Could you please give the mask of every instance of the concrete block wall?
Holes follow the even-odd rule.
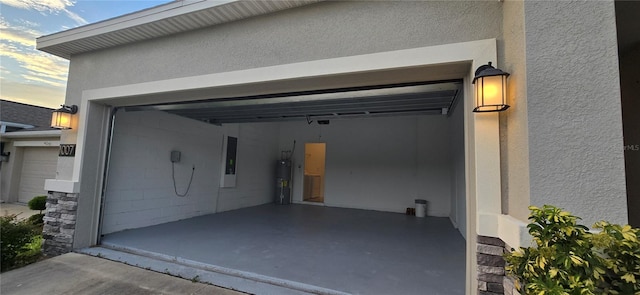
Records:
[[[427,199],[428,203],[427,214],[431,216],[451,217],[459,225],[464,215],[450,213],[458,201],[464,205],[464,200],[452,201],[452,179],[455,174],[452,170],[450,129],[451,119],[445,116],[398,117],[349,120],[334,120],[328,125],[309,124],[302,122],[241,124],[233,126],[217,126],[161,112],[122,112],[116,117],[102,231],[103,234],[152,225],[218,212],[265,204],[273,201],[275,188],[275,164],[282,150],[291,150],[294,138],[297,142],[294,160],[304,159],[304,142],[327,142],[325,204],[330,206],[367,209],[403,213],[407,207],[413,207],[415,198]],[[220,188],[223,140],[226,135],[238,136],[237,176],[235,187]],[[177,197],[174,191],[169,155],[172,150],[182,151],[182,160],[174,165],[177,193],[184,193],[190,178],[192,166],[196,167],[192,185],[187,197]],[[302,188],[303,162],[294,162],[294,200],[301,200]]]
[[[227,126],[217,126],[161,112],[129,112],[117,114],[116,119],[109,172],[102,233],[106,234],[127,229],[148,226],[223,211],[263,204],[271,201],[273,187],[274,169],[273,165],[277,152],[277,126],[270,124],[244,124],[239,127],[238,135],[237,184],[233,188],[220,188],[220,182],[222,159],[222,143],[224,136],[230,135]],[[195,170],[191,187],[186,197],[176,196],[172,176],[172,166],[169,153],[174,150],[181,152],[181,161],[175,164],[175,180],[178,193],[185,194],[193,166]]]
[[[219,127],[161,112],[122,112],[116,116],[111,154],[102,233],[107,233],[168,222],[214,212],[217,194],[221,151],[221,128]],[[174,191],[170,154],[172,150],[181,151],[181,161],[175,164],[175,180],[178,193],[184,194],[187,188],[193,167],[195,168],[192,185],[186,197],[178,197]]]
[[[237,173],[236,187],[225,188],[221,188],[217,212],[232,210],[252,206],[269,203],[274,200],[276,182],[275,181],[275,164],[279,156],[278,147],[278,127],[277,123],[248,123],[239,125],[238,144],[237,165],[236,169]]]
[[[331,120],[329,125],[308,124],[304,122],[280,123],[280,150],[290,150],[293,140],[298,141],[294,157],[293,201],[302,201],[303,177],[304,142],[326,142],[325,204],[329,206],[368,209],[404,213],[406,208],[414,206],[414,199],[419,198],[428,200],[428,215],[448,217],[451,209],[451,191],[449,123],[447,116],[430,116],[415,117],[373,118],[350,120]]]

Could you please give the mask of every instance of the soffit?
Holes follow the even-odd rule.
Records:
[[[170,3],[96,23],[37,38],[37,49],[69,60],[72,55],[141,41],[175,34],[274,12],[319,2],[323,0],[277,0],[273,1],[257,0],[230,0],[216,1],[202,0],[198,1],[188,0],[178,0]]]

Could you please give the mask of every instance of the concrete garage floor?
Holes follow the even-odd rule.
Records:
[[[465,242],[461,235],[452,226],[448,218],[427,217],[423,219],[396,213],[302,205],[291,205],[281,206],[269,204],[209,215],[148,227],[124,231],[106,235],[102,241],[104,245],[120,248],[141,249],[172,257],[186,259],[203,263],[311,285],[354,294],[464,294],[465,266]]]

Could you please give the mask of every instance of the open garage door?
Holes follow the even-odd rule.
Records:
[[[462,80],[457,80],[440,82],[421,82],[401,84],[371,86],[298,92],[207,100],[174,104],[168,104],[128,107],[126,109],[130,111],[141,111],[158,110],[214,124],[235,123],[242,123],[322,120],[387,116],[447,114],[448,110],[452,108],[456,102],[456,98],[461,90]]]

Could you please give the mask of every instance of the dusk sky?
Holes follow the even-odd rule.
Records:
[[[68,61],[53,55],[36,50],[36,38],[107,19],[166,3],[172,1],[166,0],[0,0],[0,95],[2,99],[42,106],[57,108],[64,102],[68,69]]]

